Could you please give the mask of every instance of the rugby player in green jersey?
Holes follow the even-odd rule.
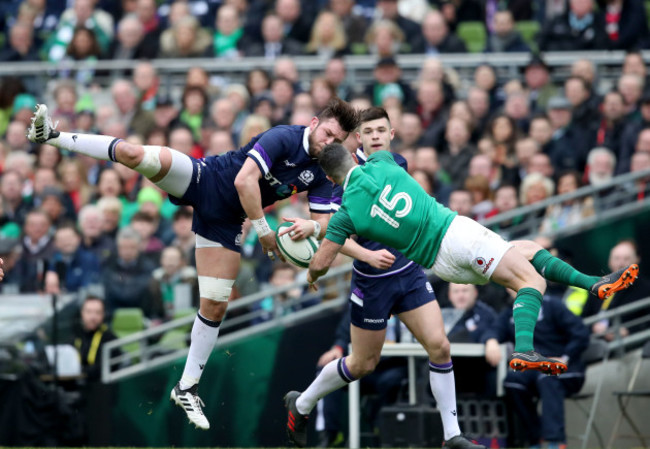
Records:
[[[320,164],[330,179],[344,188],[341,207],[330,220],[326,235],[309,266],[308,279],[312,286],[325,273],[348,237],[358,235],[394,248],[416,263],[431,268],[436,275],[448,282],[482,284],[492,281],[518,292],[513,309],[516,338],[515,348],[510,361],[510,367],[520,371],[533,369],[552,375],[560,374],[566,370],[566,356],[561,359],[545,357],[533,350],[533,334],[546,285],[545,279],[586,289],[602,299],[631,285],[638,275],[638,266],[634,264],[602,278],[582,274],[532,241],[505,242],[499,235],[468,218],[460,216],[440,204],[423,190],[412,177],[396,164],[388,149],[393,131],[385,111],[379,107],[362,111],[359,132],[365,153],[370,154],[364,166],[358,166],[346,148],[339,144],[327,145],[319,157]],[[290,423],[306,432],[305,421],[314,401],[350,382],[372,372],[380,357],[383,338],[352,327],[352,351],[329,376],[320,375],[307,389],[289,403]],[[401,314],[400,318],[429,353],[430,363],[439,364],[451,361],[449,344],[444,332],[436,302],[431,302],[417,309]],[[487,361],[495,365],[501,357],[498,345],[487,344],[486,350]]]

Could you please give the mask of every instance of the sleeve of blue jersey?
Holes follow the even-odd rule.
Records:
[[[339,184],[334,184],[333,186],[331,202],[331,213],[334,213],[338,211],[342,202],[343,189]]]
[[[248,152],[246,155],[255,161],[264,176],[269,173],[275,161],[286,156],[287,151],[289,147],[286,141],[288,131],[278,128],[272,128],[265,132]]]

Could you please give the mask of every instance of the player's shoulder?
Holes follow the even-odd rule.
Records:
[[[374,153],[367,157],[367,163],[387,162],[395,164],[395,159],[393,153],[387,150],[382,150]]]

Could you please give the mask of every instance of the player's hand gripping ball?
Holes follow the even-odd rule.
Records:
[[[318,249],[318,241],[313,235],[301,240],[292,240],[289,232],[280,235],[283,229],[290,227],[294,224],[290,222],[285,222],[278,226],[276,234],[276,240],[278,248],[287,261],[301,268],[307,268],[311,260]]]

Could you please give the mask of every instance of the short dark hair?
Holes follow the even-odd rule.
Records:
[[[132,223],[137,222],[155,223],[155,218],[150,214],[146,212],[142,211],[137,211],[132,217],[130,222]]]
[[[343,177],[349,168],[350,165],[356,165],[350,153],[342,144],[337,143],[333,143],[325,146],[319,156],[319,162],[324,172],[329,176],[335,179],[339,179]]]
[[[191,210],[186,207],[181,207],[175,211],[172,217],[172,221],[174,222],[182,218],[187,218],[191,219],[193,218],[193,214],[192,210]]]
[[[348,103],[336,97],[329,101],[326,107],[318,116],[319,120],[325,120],[331,118],[333,118],[337,120],[343,130],[349,133],[355,130],[359,124],[359,113]]]
[[[371,107],[360,112],[360,116],[359,125],[366,122],[380,119],[384,118],[390,122],[389,116],[384,108],[378,107]]]

